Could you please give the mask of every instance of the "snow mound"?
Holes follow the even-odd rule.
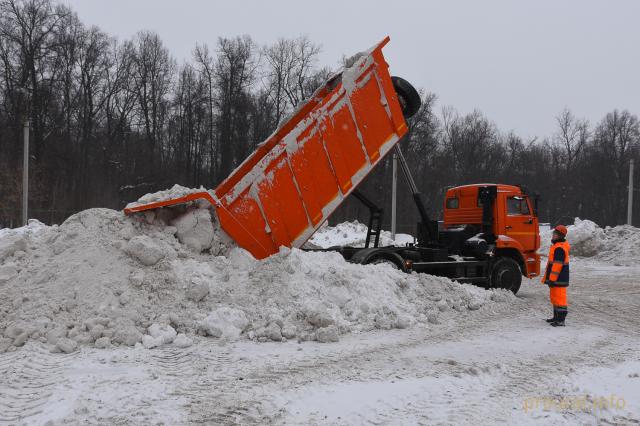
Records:
[[[335,246],[364,247],[367,231],[367,225],[361,223],[356,220],[351,222],[344,222],[334,226],[325,226],[320,229],[309,239],[308,244],[311,247],[328,248]],[[395,241],[392,237],[391,232],[382,230],[379,243],[380,246],[404,246],[408,243],[414,243],[413,236],[406,234],[396,234]]]
[[[571,245],[571,254],[580,257],[588,257],[603,261],[612,262],[618,265],[632,265],[640,263],[640,229],[629,225],[602,228],[592,221],[575,218],[574,224],[568,226],[568,232],[567,239]],[[541,244],[540,253],[546,255],[550,249],[552,229],[541,229]]]
[[[376,329],[406,328],[418,323],[429,326],[464,315],[473,315],[476,309],[491,309],[502,302],[517,303],[516,299],[507,291],[488,291],[423,274],[405,274],[386,265],[356,265],[345,262],[339,254],[285,249],[260,262],[244,250],[220,242],[219,232],[202,231],[206,238],[200,240],[189,234],[189,225],[211,217],[210,212],[192,208],[181,213],[199,218],[195,222],[187,217],[168,222],[160,220],[155,213],[130,217],[110,209],[90,209],[72,216],[58,227],[34,223],[17,230],[3,230],[0,239],[3,254],[0,264],[0,352],[24,345],[29,339],[47,343],[54,352],[70,352],[87,345],[103,348],[119,345],[153,348],[164,345],[189,346],[197,342],[195,335],[227,340],[250,339],[258,341],[311,340],[330,342],[338,340],[340,335]]]

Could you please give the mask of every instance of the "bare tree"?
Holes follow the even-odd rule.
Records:
[[[291,71],[286,87],[286,92],[292,105],[296,106],[309,96],[309,80],[313,74],[313,70],[319,54],[321,50],[321,46],[313,43],[307,36],[301,36],[294,41],[293,48],[294,65]]]
[[[8,57],[5,63],[5,74],[12,80],[11,85],[13,89],[25,89],[29,91],[28,108],[31,117],[33,134],[33,149],[35,156],[39,156],[46,131],[45,126],[52,121],[46,119],[52,86],[55,82],[56,70],[50,66],[56,63],[55,47],[58,41],[55,36],[60,29],[64,18],[70,14],[69,8],[61,5],[53,6],[49,0],[1,0],[0,5],[0,39],[4,39],[3,50],[11,51],[15,54]]]
[[[168,108],[168,96],[170,92],[175,69],[175,62],[157,34],[150,32],[144,31],[137,34],[135,41],[135,51],[133,73],[134,88],[138,100],[137,104],[140,123],[144,130],[147,143],[149,170],[153,170],[154,161],[156,155],[160,157],[160,164],[162,160],[162,149],[157,149],[162,142],[162,131],[165,121]]]
[[[587,142],[589,137],[589,128],[588,121],[583,119],[577,119],[569,109],[564,109],[556,118],[558,126],[558,131],[554,136],[553,141],[562,149],[562,158],[565,168],[567,176],[572,172],[574,164],[580,157]]]
[[[293,66],[293,51],[290,40],[282,38],[272,45],[264,48],[264,56],[268,66],[267,75],[267,84],[269,96],[275,108],[275,113],[276,123],[279,123],[287,108],[287,99],[285,89],[291,69]]]
[[[443,109],[443,148],[448,151],[451,158],[450,168],[459,183],[467,183],[475,177],[480,178],[495,171],[499,170],[500,163],[499,150],[495,148],[499,144],[497,130],[494,124],[492,123],[477,110],[462,117],[452,109]]]
[[[637,116],[633,115],[627,110],[620,111],[616,110],[607,114],[597,127],[595,133],[595,140],[598,145],[608,157],[607,159],[621,166],[628,162],[629,158],[638,147],[640,136],[640,123]]]
[[[209,178],[214,179],[216,175],[216,171],[217,161],[216,162],[217,150],[215,132],[215,111],[214,107],[215,101],[214,97],[215,73],[215,66],[214,59],[210,53],[208,45],[196,45],[193,56],[199,71],[204,78],[206,83],[208,115],[207,119],[209,162]]]
[[[256,46],[250,37],[244,36],[232,39],[220,38],[218,42],[218,50],[215,73],[215,78],[217,95],[216,100],[219,111],[218,122],[218,132],[219,172],[217,178],[221,180],[228,175],[238,162],[244,159],[249,143],[248,127],[244,123],[247,117],[249,105],[246,98],[250,89],[254,84],[259,63],[256,57]]]
[[[115,144],[118,150],[124,149],[123,143],[136,102],[136,94],[132,76],[135,63],[135,47],[131,41],[119,44],[112,39],[108,51],[110,67],[106,71],[107,96],[104,105],[105,109],[106,129],[110,144]]]
[[[640,144],[640,123],[638,117],[625,110],[621,111],[616,110],[608,113],[595,129],[594,140],[595,148],[594,153],[599,160],[598,172],[600,179],[597,186],[605,194],[608,202],[605,208],[606,212],[605,221],[617,223],[623,223],[624,217],[624,206],[626,190],[627,169],[630,158],[637,157]],[[603,179],[608,173],[609,179]]]
[[[264,55],[268,66],[267,75],[267,86],[269,87],[272,101],[275,106],[277,123],[281,120],[288,110],[295,107],[312,93],[319,84],[318,77],[328,74],[326,69],[320,70],[320,74],[314,69],[321,49],[320,45],[314,44],[306,35],[295,39],[280,39],[274,44],[263,49]]]

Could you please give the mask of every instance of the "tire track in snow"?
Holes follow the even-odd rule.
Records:
[[[204,424],[234,424],[238,423],[247,424],[258,423],[260,419],[254,419],[249,408],[244,407],[237,399],[238,393],[226,391],[234,382],[239,380],[244,373],[240,371],[231,356],[227,346],[203,339],[193,347],[182,349],[167,346],[151,351],[150,362],[153,370],[163,379],[174,377],[179,378],[188,377],[192,380],[179,382],[170,390],[169,395],[186,399],[184,406],[189,414],[188,422]]]
[[[394,341],[380,342],[375,340],[345,351],[344,347],[333,345],[320,345],[311,353],[299,353],[288,358],[271,360],[257,366],[252,363],[245,367],[239,366],[229,368],[226,377],[210,377],[212,381],[220,380],[222,386],[214,397],[209,389],[210,400],[216,400],[214,405],[201,400],[196,411],[197,415],[191,419],[197,421],[213,420],[236,423],[260,423],[277,421],[281,417],[270,401],[274,390],[280,391],[290,386],[299,386],[323,381],[327,377],[336,377],[348,371],[353,378],[368,376],[367,368],[379,371],[385,371],[386,359],[393,359],[402,348],[424,344],[425,330],[405,330],[400,336],[396,335]],[[478,317],[494,317],[497,313],[490,311],[480,314],[470,312],[470,318],[463,324],[455,323],[439,326],[429,331],[430,340],[449,340],[452,329],[473,325]],[[388,374],[396,374],[392,369]],[[398,366],[398,371],[405,367]]]
[[[73,355],[52,354],[42,345],[35,343],[29,343],[18,351],[12,353],[0,354],[0,376],[3,380],[0,384],[0,424],[13,424],[27,420],[31,417],[42,413],[42,407],[48,403],[53,394],[54,388],[68,381],[65,376],[67,364]]]

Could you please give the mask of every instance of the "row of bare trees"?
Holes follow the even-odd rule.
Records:
[[[441,211],[445,191],[452,186],[482,182],[497,182],[523,185],[532,193],[540,194],[539,212],[542,221],[569,223],[577,216],[591,219],[602,225],[613,225],[626,223],[628,172],[631,158],[640,161],[640,124],[638,117],[627,111],[614,110],[594,125],[583,119],[576,118],[568,108],[556,116],[556,132],[549,138],[524,140],[513,133],[501,133],[491,121],[478,111],[463,115],[450,108],[443,108],[441,115],[434,114],[435,96],[427,93],[423,98],[423,105],[418,114],[411,119],[411,132],[404,149],[415,178],[429,201],[432,214],[438,216]],[[388,159],[378,172],[371,175],[365,185],[369,193],[376,194],[380,203],[390,212],[391,163]],[[409,193],[400,186],[399,229],[408,232],[412,231],[418,218]],[[367,217],[363,208],[353,201],[348,203],[340,210],[338,220],[350,217]],[[635,196],[634,225],[640,223],[640,203]],[[640,180],[636,172],[636,189]]]
[[[219,39],[213,44],[196,44],[190,62],[178,64],[157,34],[143,30],[130,40],[117,40],[96,27],[85,26],[71,9],[48,0],[0,0],[0,225],[17,225],[21,195],[22,122],[28,117],[31,128],[31,150],[30,215],[46,222],[59,222],[76,211],[95,206],[118,208],[142,194],[174,185],[216,187],[287,115],[325,80],[331,71],[317,63],[320,46],[306,37],[280,40],[263,47],[247,36]],[[436,96],[425,92],[423,108],[411,121],[411,133],[404,145],[419,184],[437,215],[444,190],[451,185],[482,181],[495,181],[524,184],[543,195],[542,218],[552,221],[575,215],[592,218],[603,224],[618,224],[624,219],[627,164],[631,157],[638,157],[639,126],[637,117],[626,111],[613,111],[595,125],[577,118],[568,110],[558,115],[557,133],[548,139],[524,141],[513,133],[503,134],[480,111],[462,116],[450,107],[436,113]],[[391,165],[387,161],[368,178],[363,188],[380,204],[389,208]],[[415,217],[409,195],[401,189],[401,226],[409,232]],[[335,214],[335,220],[367,217],[356,203],[349,202]]]
[[[20,193],[22,122],[28,117],[31,125],[31,197],[32,215],[48,222],[62,220],[70,213],[91,206],[117,207],[143,193],[175,184],[215,186],[277,126],[278,122],[323,81],[329,71],[315,66],[320,47],[305,37],[278,41],[270,46],[259,46],[248,36],[218,39],[215,45],[199,44],[194,48],[192,61],[178,65],[157,34],[143,30],[130,40],[118,41],[98,28],[85,26],[68,7],[54,4],[51,0],[0,0],[0,209],[0,222],[14,223],[19,214],[16,210]]]

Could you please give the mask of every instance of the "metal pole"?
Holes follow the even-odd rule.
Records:
[[[394,149],[403,172],[403,174],[412,193],[415,194],[419,192],[409,168],[403,153],[397,144]]]
[[[396,153],[393,154],[392,171],[392,195],[391,218],[391,229],[392,239],[395,240],[396,236],[396,224],[397,192],[397,168],[398,158]]]
[[[633,194],[634,188],[633,190],[634,164],[634,160],[631,158],[629,168],[629,174],[628,195],[628,199],[627,222],[628,225],[632,225],[632,220],[633,198]]]
[[[24,126],[23,161],[23,174],[22,187],[23,191],[22,204],[22,219],[23,225],[27,225],[28,219],[28,189],[29,173],[29,130],[30,124],[28,118],[25,118],[24,122]]]

